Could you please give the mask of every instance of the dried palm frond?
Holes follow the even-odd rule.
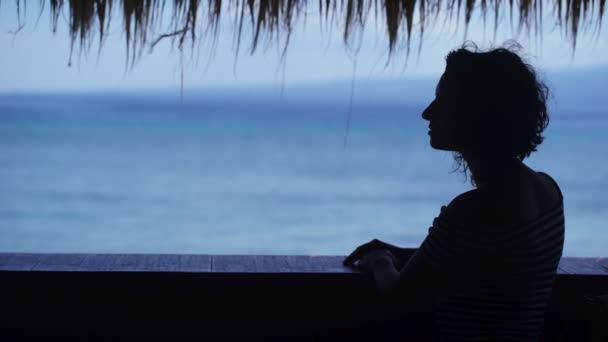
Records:
[[[152,47],[162,39],[168,38],[181,50],[188,40],[192,45],[200,38],[217,38],[218,28],[223,17],[232,16],[236,25],[234,34],[237,52],[243,39],[243,25],[251,25],[252,31],[250,41],[252,54],[261,42],[284,44],[283,50],[287,48],[294,23],[298,18],[306,16],[313,8],[317,10],[324,24],[342,23],[344,40],[347,44],[354,31],[364,28],[368,16],[385,23],[388,41],[389,56],[395,49],[397,42],[404,41],[408,51],[415,20],[417,24],[421,41],[425,28],[435,22],[440,13],[448,14],[450,18],[455,14],[459,24],[467,28],[475,8],[479,6],[484,22],[488,11],[493,11],[495,33],[500,11],[509,11],[512,22],[514,8],[518,16],[518,28],[542,35],[543,0],[467,0],[316,0],[257,0],[68,0],[40,0],[41,8],[50,12],[53,32],[57,29],[59,15],[67,7],[72,50],[77,44],[81,52],[87,50],[94,35],[98,36],[100,49],[109,28],[111,16],[122,15],[124,36],[127,47],[127,61],[130,65],[135,62],[145,47]],[[553,3],[552,14],[556,23],[562,30],[574,50],[579,32],[590,25],[601,26],[606,0],[545,0]],[[18,21],[21,21],[27,0],[16,0]],[[170,27],[160,27],[163,18],[169,10]],[[284,35],[281,41],[280,34]]]

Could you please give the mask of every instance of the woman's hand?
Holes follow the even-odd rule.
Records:
[[[359,246],[342,262],[346,266],[355,266],[355,262],[360,261],[364,255],[377,250],[385,250],[391,252],[392,249],[396,248],[396,247],[386,243],[377,239],[374,239],[369,242]],[[395,258],[393,254],[393,258]]]
[[[357,268],[361,271],[365,273],[374,273],[375,267],[380,266],[380,262],[385,264],[381,266],[391,265],[389,266],[394,269],[394,266],[396,262],[396,258],[389,250],[385,249],[375,249],[363,255],[359,260],[357,264]]]

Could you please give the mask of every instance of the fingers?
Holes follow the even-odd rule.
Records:
[[[354,263],[362,257],[366,253],[376,248],[384,247],[384,244],[381,240],[374,239],[369,242],[359,246],[348,256],[347,256],[343,262],[344,265],[350,266],[354,266]]]
[[[389,250],[382,248],[375,248],[370,251],[364,254],[359,260],[356,268],[365,273],[373,272],[374,266],[375,268],[376,263],[382,259],[389,261],[390,263],[394,265],[395,259],[393,254]]]
[[[344,260],[344,264],[347,265],[354,265],[354,263],[358,260],[366,253],[371,249],[371,243],[367,243],[358,247]]]
[[[366,245],[362,245],[358,247],[348,256],[347,256],[343,262],[344,265],[347,265],[354,266],[354,263],[362,257],[365,253],[366,249]]]

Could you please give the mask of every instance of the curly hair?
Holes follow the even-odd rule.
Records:
[[[542,133],[549,123],[547,104],[549,89],[538,77],[533,67],[523,61],[517,52],[522,47],[514,42],[481,53],[473,43],[467,42],[459,49],[449,52],[446,58],[445,77],[455,82],[460,89],[462,105],[460,110],[467,114],[467,130],[463,132],[467,151],[489,162],[505,160],[514,157],[522,161],[538,148],[544,139]],[[466,177],[468,168],[461,151],[453,153],[457,165],[454,171],[462,169]],[[476,181],[471,174],[471,181],[474,186]]]

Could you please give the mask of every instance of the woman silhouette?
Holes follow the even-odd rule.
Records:
[[[516,52],[517,45],[480,52],[474,46],[465,46],[446,55],[446,68],[436,88],[436,96],[421,116],[429,122],[430,145],[435,149],[453,151],[458,165],[469,171],[474,189],[459,195],[440,210],[425,239],[417,250],[404,249],[376,240],[360,246],[343,262],[373,275],[380,290],[395,296],[410,313],[430,313],[436,335],[442,340],[539,341],[545,311],[562,251],[564,239],[563,197],[557,184],[549,175],[528,168],[523,162],[543,140],[542,133],[549,122],[546,105],[548,89],[537,77],[532,67],[524,63]]]

